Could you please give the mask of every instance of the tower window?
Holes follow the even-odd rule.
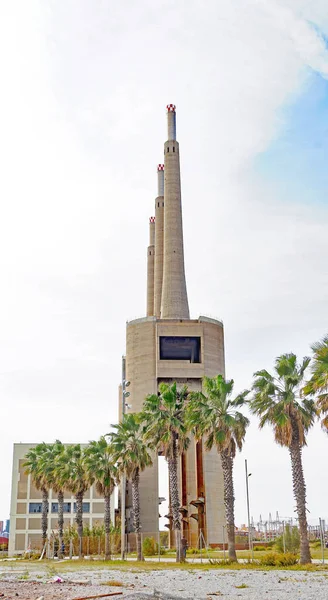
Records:
[[[201,337],[194,337],[162,336],[159,338],[160,350],[160,360],[181,360],[188,361],[191,363],[201,363]]]
[[[175,152],[175,147],[173,145],[173,152]]]
[[[167,153],[169,153],[169,147],[167,147]]]

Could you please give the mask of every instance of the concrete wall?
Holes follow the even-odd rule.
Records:
[[[156,351],[155,347],[156,339],[156,319],[151,317],[134,321],[127,324],[126,337],[126,377],[130,382],[129,390],[130,394],[128,401],[131,408],[126,412],[139,412],[142,408],[145,397],[149,394],[156,393],[157,389],[156,380]],[[153,466],[145,470],[140,477],[140,504],[141,510],[140,514],[142,530],[143,533],[153,533],[158,531],[158,464],[157,455],[154,455],[154,461]]]

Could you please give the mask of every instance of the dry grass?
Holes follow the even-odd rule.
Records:
[[[264,571],[278,570],[291,571],[320,571],[328,576],[328,564],[295,565],[287,567],[275,566],[263,566],[256,563],[247,562],[245,563],[226,563],[216,560],[214,564],[189,562],[180,564],[165,561],[157,562],[146,561],[142,562],[133,561],[123,561],[117,560],[107,561],[101,560],[97,561],[79,560],[56,561],[56,572],[65,573],[71,572],[88,571],[114,570],[123,572],[127,571],[132,572],[146,572],[172,570],[176,569],[186,571],[208,571],[212,570],[225,571],[255,570]],[[49,576],[49,568],[53,570],[54,566],[53,561],[44,560],[42,562],[30,560],[28,564],[30,571],[45,571]],[[10,565],[10,570],[13,573],[21,570],[22,562],[18,560]],[[26,577],[26,570],[23,570],[24,578]],[[9,564],[6,564],[6,571],[8,571]]]

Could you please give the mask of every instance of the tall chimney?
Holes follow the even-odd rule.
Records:
[[[179,145],[176,139],[176,106],[170,103],[167,107],[168,131],[168,140],[164,145],[164,163],[165,167],[164,186],[164,257],[161,312],[161,319],[189,319],[189,309],[185,276],[183,239],[180,172]]]
[[[147,252],[147,316],[154,316],[154,270],[155,248],[155,217],[150,217],[149,222],[149,244]]]
[[[158,182],[158,191],[155,203],[155,256],[154,279],[154,315],[160,319],[163,273],[163,258],[164,226],[164,164],[159,164],[157,168]]]

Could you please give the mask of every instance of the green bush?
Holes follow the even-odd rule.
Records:
[[[262,546],[254,546],[253,549],[255,551],[265,551],[266,549],[266,547]]]
[[[146,556],[153,556],[157,554],[156,550],[156,546],[158,547],[153,538],[149,537],[145,537],[143,541],[142,547],[143,555]]]
[[[277,558],[276,562],[277,566],[292,566],[296,564],[297,564],[298,560],[297,555],[293,553],[289,552],[285,552],[287,553],[277,554]]]
[[[187,554],[191,554],[191,555],[195,554],[199,554],[200,552],[199,548],[191,547],[187,549]]]
[[[268,552],[265,556],[261,557],[260,558],[260,564],[264,566],[275,566],[276,564],[276,553],[270,552]]]
[[[316,549],[321,548],[321,542],[320,540],[316,540],[310,543],[311,548]]]
[[[298,560],[296,554],[292,553],[277,553],[271,552],[260,558],[260,565],[265,566],[291,566],[297,564]]]

